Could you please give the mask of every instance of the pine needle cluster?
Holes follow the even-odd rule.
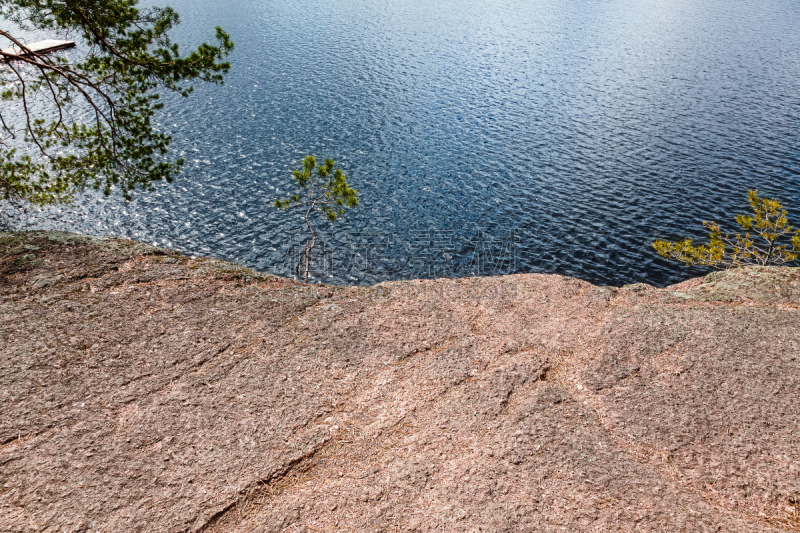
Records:
[[[749,190],[748,195],[749,203],[753,211],[752,215],[736,215],[736,221],[743,231],[732,235],[722,232],[720,225],[715,222],[703,222],[710,232],[708,244],[695,245],[690,238],[675,242],[657,240],[651,245],[660,256],[690,265],[701,265],[722,268],[739,267],[749,265],[782,265],[796,261],[800,255],[800,231],[789,223],[786,211],[778,200],[760,197],[757,190]]]

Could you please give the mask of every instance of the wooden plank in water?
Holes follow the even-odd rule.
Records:
[[[74,41],[50,40],[45,40],[26,45],[30,52],[24,51],[20,48],[16,46],[9,48],[0,50],[0,55],[3,55],[2,60],[7,61],[15,58],[16,57],[23,57],[32,53],[42,54],[69,48],[76,46]]]

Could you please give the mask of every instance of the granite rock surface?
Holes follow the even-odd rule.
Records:
[[[0,531],[276,531],[685,531],[800,532],[800,270],[789,268],[760,268],[723,272],[662,289],[639,284],[621,288],[599,287],[563,276],[528,274],[502,277],[393,282],[370,287],[309,286],[212,259],[194,259],[141,243],[60,233],[0,233]]]

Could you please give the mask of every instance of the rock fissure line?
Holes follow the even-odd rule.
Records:
[[[692,482],[679,472],[676,466],[670,463],[670,454],[663,451],[652,451],[616,431],[596,399],[583,390],[574,387],[571,394],[576,401],[582,405],[589,406],[595,414],[598,421],[610,437],[616,442],[618,447],[638,462],[654,469],[661,475],[675,482],[685,491],[699,495],[711,504],[736,514],[750,522],[771,525],[791,525],[790,521],[786,519],[776,521],[766,517],[758,516],[758,510],[746,507],[731,505],[714,496],[712,491],[703,489]],[[622,379],[632,377],[628,376]]]
[[[231,503],[210,517],[205,523],[194,529],[195,533],[202,533],[208,531],[214,531],[214,528],[224,520],[228,514],[234,513],[238,507],[255,498],[265,495],[269,497],[276,493],[271,489],[284,481],[288,481],[288,483],[278,488],[278,490],[286,490],[298,481],[299,475],[305,474],[315,466],[314,461],[315,457],[328,447],[333,440],[329,436],[326,440],[305,454],[288,462],[285,467],[275,472],[266,478],[252,482],[240,492],[241,497]]]

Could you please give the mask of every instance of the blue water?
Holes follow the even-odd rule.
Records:
[[[212,37],[214,25],[222,25],[236,41],[232,70],[224,86],[199,86],[190,99],[170,98],[160,125],[174,134],[173,150],[187,158],[186,169],[174,183],[137,196],[132,203],[87,192],[74,206],[22,211],[2,207],[3,220],[17,228],[43,227],[134,238],[196,254],[216,256],[268,272],[290,275],[303,234],[299,215],[274,211],[273,199],[291,191],[289,173],[307,153],[337,159],[360,194],[361,205],[330,229],[322,223],[326,247],[317,260],[316,280],[334,283],[372,283],[386,279],[526,272],[558,272],[605,284],[644,282],[665,285],[700,273],[659,259],[648,246],[654,238],[703,237],[702,220],[732,221],[734,214],[746,210],[746,191],[753,187],[787,204],[800,224],[800,6],[796,0],[440,0],[428,3],[417,0],[181,0],[170,3],[183,15],[176,39],[187,46]]]

